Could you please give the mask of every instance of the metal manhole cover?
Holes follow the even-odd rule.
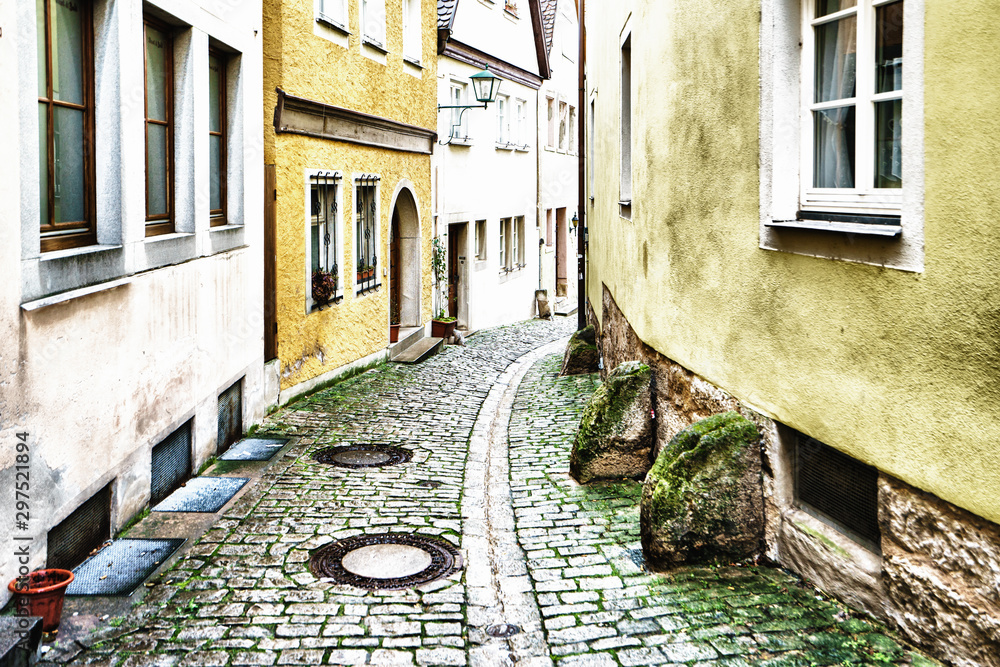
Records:
[[[461,568],[462,562],[459,550],[446,540],[418,535],[395,533],[356,536],[338,541],[315,552],[310,561],[310,568],[317,577],[328,577],[338,583],[347,584],[371,590],[397,590],[409,588],[442,578]]]
[[[511,624],[499,624],[487,626],[485,630],[486,634],[492,637],[505,638],[518,634],[521,630],[518,626]]]
[[[412,457],[412,452],[403,448],[380,444],[359,444],[355,445],[330,447],[319,450],[312,455],[314,460],[320,463],[353,469],[373,467],[384,467],[408,462]]]
[[[416,483],[416,486],[424,488],[432,489],[436,489],[443,485],[441,482],[434,480],[423,480]]]

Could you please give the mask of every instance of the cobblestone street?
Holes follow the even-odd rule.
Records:
[[[138,665],[509,665],[610,666],[691,664],[706,667],[889,664],[935,665],[887,634],[879,625],[826,598],[786,571],[762,567],[686,568],[663,576],[644,571],[639,539],[639,482],[579,486],[567,476],[569,455],[582,408],[600,381],[596,374],[559,378],[562,347],[576,319],[533,321],[481,332],[417,366],[384,364],[319,392],[271,415],[257,434],[283,434],[295,439],[287,452],[172,569],[155,581],[142,601],[123,622],[75,658],[74,664]],[[446,539],[462,551],[463,566],[445,578],[410,589],[369,591],[314,576],[308,564],[315,549],[344,538],[386,532],[413,533]],[[349,469],[323,465],[310,456],[319,447],[381,442],[410,450],[411,461],[380,468]],[[520,631],[508,637],[489,636],[487,626],[513,623]]]

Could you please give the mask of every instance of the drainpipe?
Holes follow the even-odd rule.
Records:
[[[585,71],[586,57],[585,0],[579,0],[579,52],[578,63],[579,95],[578,108],[580,112],[580,120],[578,128],[578,219],[577,233],[578,297],[578,331],[586,327],[586,312],[585,257],[586,201],[586,130],[587,124],[586,83]]]

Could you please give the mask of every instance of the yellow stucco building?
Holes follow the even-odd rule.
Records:
[[[387,353],[391,320],[409,328],[422,327],[431,317],[431,152],[436,139],[436,3],[430,0],[264,0],[264,60],[265,265],[266,357],[279,359],[281,402],[351,367],[381,360]]]
[[[924,0],[624,0],[586,3],[589,176],[587,298],[602,334],[605,370],[629,358],[645,358],[658,370],[660,445],[691,421],[730,407],[754,417],[764,434],[766,554],[837,595],[896,624],[906,635],[955,664],[1000,665],[1000,607],[996,575],[1000,568],[1000,327],[998,192],[1000,31],[996,1],[953,3]]]

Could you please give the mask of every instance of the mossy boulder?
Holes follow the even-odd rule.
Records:
[[[755,425],[732,410],[698,422],[677,434],[659,454],[644,483],[640,512],[640,526],[643,551],[651,569],[665,569],[687,563],[730,562],[758,555],[762,546],[764,522],[761,470],[760,435]]]
[[[608,376],[607,381],[595,391],[584,411],[571,455],[570,473],[578,482],[587,483],[596,480],[642,478],[651,466],[654,441],[654,429],[651,411],[651,369],[638,361],[630,361],[617,366]]]
[[[590,325],[576,332],[572,335],[564,355],[563,365],[561,375],[572,375],[597,372],[600,355],[596,344],[596,333],[593,325]]]

